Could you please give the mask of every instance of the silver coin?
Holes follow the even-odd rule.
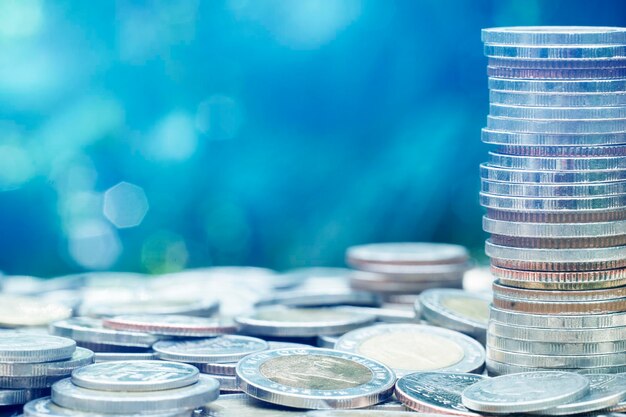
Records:
[[[293,407],[315,409],[344,408],[360,408],[372,405],[391,397],[396,378],[392,370],[380,363],[359,355],[333,350],[312,348],[310,349],[280,349],[252,354],[241,360],[237,366],[237,377],[240,388],[247,394],[264,401]]]
[[[320,335],[341,333],[370,324],[375,321],[375,317],[370,315],[356,314],[329,308],[300,308],[264,307],[247,316],[237,317],[236,321],[239,325],[242,333],[265,336],[290,337],[308,337]]]
[[[451,288],[462,288],[463,274],[456,274],[448,279],[443,280],[434,278],[431,280],[420,279],[419,281],[397,280],[391,280],[386,276],[369,272],[359,272],[354,274],[351,279],[351,287],[362,290],[375,292],[384,295],[396,295],[417,294],[427,289],[444,287]]]
[[[586,395],[589,390],[589,380],[582,375],[566,372],[549,371],[545,372],[534,372],[506,375],[482,380],[468,387],[462,394],[462,403],[469,409],[480,412],[503,414],[538,411],[554,407],[574,401]]]
[[[132,392],[126,392],[104,391],[82,388],[74,385],[69,378],[59,381],[52,386],[52,401],[59,406],[83,411],[114,414],[129,413],[148,413],[172,410],[194,409],[214,400],[219,396],[219,383],[214,379],[200,374],[199,381],[192,385],[180,388],[156,391]]]
[[[486,378],[485,376],[465,373],[427,372],[417,372],[402,377],[396,382],[395,394],[407,407],[418,412],[422,412],[461,416],[476,416],[480,415],[467,409],[462,403],[462,391],[477,382]]]
[[[75,317],[70,319],[55,322],[51,324],[49,329],[52,334],[73,339],[78,342],[94,343],[123,346],[149,348],[160,339],[157,336],[141,332],[135,332],[121,331],[105,328],[101,325],[103,320],[85,317]]]
[[[139,299],[135,299],[127,301],[122,301],[109,304],[95,304],[84,306],[81,310],[81,314],[94,317],[108,317],[124,315],[154,314],[157,315],[182,315],[208,317],[213,315],[219,311],[219,301],[215,299],[204,299],[190,300],[187,298],[174,298],[162,297],[164,298],[154,297],[156,298]]]
[[[622,57],[626,56],[626,46],[622,45],[552,45],[546,46],[512,45],[484,44],[484,54],[489,57],[533,58],[562,59],[589,59]]]
[[[0,294],[0,326],[7,327],[34,326],[40,326],[47,325],[52,322],[65,319],[71,316],[72,310],[63,304],[46,301],[40,297],[28,297],[5,294]]]
[[[0,407],[15,405],[19,405],[24,404],[37,398],[47,395],[48,389],[0,389]]]
[[[206,374],[210,374],[213,376],[217,375],[228,376],[236,376],[236,367],[238,360],[233,362],[215,363],[189,363],[196,367],[202,373]],[[311,346],[304,345],[303,346],[309,347]]]
[[[93,417],[114,416],[111,414],[106,414],[95,412],[86,412],[58,406],[48,397],[44,397],[32,401],[24,405],[24,417]],[[188,410],[177,410],[179,411],[155,412],[150,412],[150,417],[190,417],[192,413]],[[134,413],[130,414],[114,414],[115,417],[141,417],[147,415],[143,413]]]
[[[605,146],[622,145],[626,143],[626,133],[602,133],[568,134],[522,133],[516,132],[500,131],[484,128],[481,131],[481,138],[484,143],[497,145],[522,146]]]
[[[68,376],[74,369],[88,365],[94,362],[94,352],[83,348],[77,347],[70,358],[56,361],[39,363],[27,363],[5,362],[0,363],[0,378],[28,378],[41,377]]]
[[[422,264],[430,265],[462,263],[466,262],[469,258],[468,252],[464,247],[456,245],[428,243],[403,242],[401,243],[381,243],[349,247],[346,255],[349,262],[354,261],[358,262],[377,263]]]
[[[608,79],[621,79],[626,77],[626,67],[596,68],[511,68],[488,65],[487,70],[488,77],[510,79],[540,79],[545,80],[549,79],[560,80],[565,80]]]
[[[414,310],[391,308],[374,308],[355,306],[341,306],[336,308],[339,310],[371,315],[374,315],[378,321],[389,323],[403,323],[419,321],[419,317]]]
[[[619,353],[626,352],[626,341],[622,340],[617,341],[599,342],[576,343],[548,342],[528,341],[506,338],[494,335],[488,335],[486,343],[488,348],[490,347],[495,349],[509,352],[542,355],[594,355],[610,353]]]
[[[443,264],[426,264],[379,263],[354,260],[349,260],[351,266],[357,270],[380,274],[386,276],[389,280],[394,281],[444,280],[454,278],[465,272],[474,265],[471,261]],[[352,278],[354,274],[352,272],[349,277]]]
[[[574,343],[611,342],[626,339],[626,327],[592,328],[585,328],[581,329],[573,328],[536,328],[520,327],[497,322],[495,321],[489,321],[488,334],[506,338],[528,341],[549,342]]]
[[[526,133],[572,134],[597,133],[622,133],[626,131],[626,119],[571,119],[567,120],[531,119],[521,119],[487,116],[487,129]]]
[[[526,170],[505,168],[493,166],[488,164],[480,164],[480,174],[482,179],[493,181],[517,183],[529,183],[533,184],[540,183],[553,183],[557,184],[566,183],[590,183],[599,182],[622,181],[626,179],[626,170],[569,171]]]
[[[538,368],[519,366],[520,365],[507,364],[495,361],[487,357],[486,364],[486,368],[488,375],[493,376],[505,375],[519,373],[554,371],[554,368]],[[622,367],[610,367],[586,368],[556,369],[559,371],[576,373],[582,375],[605,374],[613,374],[626,372],[626,367],[620,366]]]
[[[160,359],[196,363],[219,363],[236,361],[249,354],[261,351],[268,349],[268,344],[264,340],[253,337],[234,335],[227,335],[213,338],[192,340],[183,340],[161,341],[152,346]]]
[[[545,93],[525,92],[490,90],[489,95],[490,102],[495,104],[525,106],[543,106],[566,107],[584,107],[588,106],[595,107],[600,107],[621,106],[626,105],[626,94],[622,93],[565,93],[561,94],[555,93]]]
[[[519,80],[511,79],[489,78],[488,83],[489,89],[503,91],[511,91],[541,93],[624,93],[626,90],[626,80],[622,79],[618,80],[578,80],[574,81],[550,80]]]
[[[193,366],[181,363],[169,362],[153,360],[154,361],[120,361],[95,364],[76,369],[72,373],[71,380],[74,385],[81,387],[95,390],[132,392],[147,391],[154,391],[184,387],[197,383],[199,376],[199,370]]]
[[[490,320],[512,326],[547,329],[552,328],[559,329],[563,328],[584,329],[589,329],[621,327],[626,327],[626,313],[599,314],[587,315],[545,315],[523,313],[504,310],[496,308],[492,306],[490,312]]]
[[[591,223],[541,223],[515,222],[493,219],[483,216],[483,230],[489,233],[500,235],[522,237],[550,238],[578,238],[593,237],[616,236],[626,234],[626,221],[599,222]]]
[[[573,197],[578,198],[622,194],[626,194],[626,181],[622,181],[592,184],[557,184],[551,185],[539,184],[541,185],[509,183],[484,180],[481,183],[481,191],[487,194],[518,197],[547,198],[556,198]]]
[[[613,156],[585,157],[542,157],[509,155],[505,155],[489,152],[490,161],[489,162],[490,166],[514,169],[531,170],[553,170],[564,171],[571,170],[575,171],[594,170],[606,170],[625,169],[626,165],[624,161],[626,158]]]
[[[626,356],[623,352],[594,355],[541,355],[533,353],[531,354],[503,351],[487,346],[487,357],[498,362],[527,367],[538,368],[568,369],[591,368],[597,368],[602,367],[606,368],[621,367],[626,367]]]
[[[151,351],[149,352],[95,352],[95,362],[98,363],[112,361],[141,360],[145,361],[157,359],[156,354]]]
[[[220,384],[220,391],[236,392],[240,392],[241,391],[238,386],[238,382],[237,381],[236,376],[227,375],[211,374],[207,374],[207,376],[211,377],[217,380]]]
[[[381,362],[393,369],[399,377],[419,371],[464,372],[476,372],[481,370],[484,364],[485,352],[481,344],[469,337],[456,331],[425,325],[411,324],[381,324],[351,331],[340,337],[335,346],[336,350],[356,353]]]
[[[527,119],[556,119],[560,120],[573,119],[613,119],[626,117],[626,106],[596,107],[584,106],[586,107],[555,107],[517,106],[503,105],[495,103],[490,103],[489,110],[490,115],[496,117],[501,117]]]
[[[38,335],[19,333],[4,333],[0,339],[0,362],[16,362],[25,363],[48,362],[66,359],[71,357],[76,348],[76,342],[68,338],[45,335]]]
[[[480,294],[467,292],[462,290],[446,289],[433,289],[425,291],[421,294],[419,299],[422,315],[426,320],[432,324],[461,332],[484,339],[487,328],[489,316],[489,305],[491,301],[489,296]]]
[[[622,44],[626,43],[626,29],[618,27],[580,26],[522,26],[518,27],[502,27],[481,29],[481,40],[486,43],[520,45],[581,45],[588,44],[592,45],[607,44]]]
[[[626,208],[626,194],[607,196],[582,197],[578,198],[573,197],[559,198],[535,198],[506,196],[489,194],[482,192],[480,194],[480,204],[484,207],[499,210],[528,211],[545,212],[572,211],[588,211],[615,210]]]
[[[144,332],[161,336],[194,337],[211,337],[223,334],[234,333],[237,329],[232,319],[216,317],[217,318],[198,317],[186,315],[167,315],[139,314],[137,315],[122,315],[104,319],[103,324],[105,327],[123,331],[133,331]]]
[[[617,260],[626,258],[626,246],[603,248],[560,249],[515,248],[492,244],[488,239],[486,242],[485,249],[487,256],[496,258],[523,261],[548,262],[558,263],[563,262],[588,262]]]
[[[223,394],[215,401],[206,405],[197,411],[194,417],[281,417],[285,416],[302,417],[305,411],[292,408],[284,407],[258,400],[245,394]]]
[[[289,348],[309,348],[313,347],[313,346],[301,343],[286,342],[278,341],[267,341],[268,345],[268,349],[272,350],[276,349]]]
[[[539,146],[531,145],[495,145],[496,153],[500,154],[524,156],[537,157],[562,157],[567,158],[574,157],[578,157],[582,158],[587,157],[626,156],[626,146],[622,145],[580,146],[560,145],[543,145]]]
[[[256,303],[254,307],[259,307],[271,305],[283,305],[293,307],[318,307],[342,305],[376,306],[380,305],[381,301],[379,296],[366,292],[347,289],[334,289],[324,290],[320,289],[314,290],[293,290],[274,293],[270,296],[263,298]]]

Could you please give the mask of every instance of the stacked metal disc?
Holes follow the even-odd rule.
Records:
[[[590,373],[610,373],[626,371],[626,217],[626,29],[598,27],[513,27],[482,30],[482,35],[489,64],[490,113],[482,133],[483,141],[493,146],[488,162],[481,166],[481,204],[488,209],[482,225],[491,236],[485,245],[496,280],[487,342],[488,352],[487,368],[492,375],[540,369],[567,369]]]

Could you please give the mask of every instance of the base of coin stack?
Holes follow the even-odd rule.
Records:
[[[487,339],[487,370],[492,376],[527,371],[559,369],[591,374],[620,373],[626,370],[626,204],[626,29],[596,27],[514,27],[485,29],[482,34],[489,63],[490,114],[482,134],[483,141],[493,146],[489,161],[481,166],[481,204],[488,209],[483,222],[484,230],[492,235],[485,245],[496,281],[493,285],[493,301]]]

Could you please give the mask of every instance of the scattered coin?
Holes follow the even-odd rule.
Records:
[[[153,348],[160,359],[194,363],[220,363],[237,361],[247,355],[268,349],[268,344],[264,340],[253,337],[234,335],[227,335],[213,338],[193,340],[182,340],[162,341],[155,344]]]
[[[66,359],[71,357],[76,348],[76,343],[70,339],[56,336],[36,335],[20,333],[4,333],[0,339],[0,362],[26,363],[49,362]]]
[[[73,310],[62,304],[51,302],[47,302],[40,298],[0,294],[0,326],[7,327],[32,326],[37,326],[46,325],[55,321],[65,319],[71,316]]]
[[[193,337],[210,337],[228,333],[235,333],[236,327],[232,320],[224,318],[210,318],[181,315],[152,315],[144,314],[142,315],[123,315],[102,320],[105,327],[123,331],[131,331],[142,332],[164,336]]]
[[[70,338],[78,342],[128,347],[149,348],[160,339],[157,336],[146,333],[138,332],[120,331],[102,327],[102,320],[85,317],[75,317],[70,319],[55,322],[50,325],[50,333],[60,336]]]

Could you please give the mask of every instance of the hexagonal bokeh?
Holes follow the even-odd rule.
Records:
[[[120,182],[106,191],[104,197],[103,214],[110,222],[118,228],[128,228],[137,226],[141,223],[149,208],[149,203],[143,188],[127,182]]]

